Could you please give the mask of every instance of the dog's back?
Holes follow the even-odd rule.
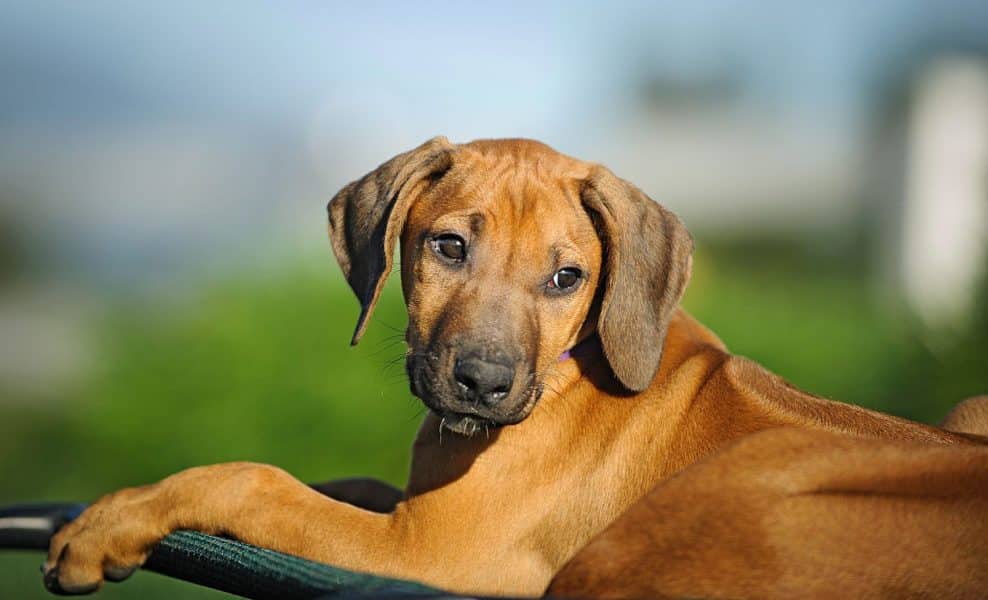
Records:
[[[659,485],[573,558],[554,579],[549,594],[560,597],[631,598],[695,597],[714,598],[765,597],[878,597],[983,598],[988,582],[988,446],[976,444],[961,446],[860,438],[819,431],[785,428],[756,433]]]
[[[976,396],[963,401],[953,408],[944,419],[941,426],[946,430],[983,436],[988,436],[988,396]]]

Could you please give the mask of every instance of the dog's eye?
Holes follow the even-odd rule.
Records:
[[[466,243],[460,236],[453,234],[443,234],[433,238],[431,242],[434,251],[446,258],[457,262],[461,262],[465,259],[466,253]]]
[[[553,276],[548,285],[551,289],[566,290],[572,288],[579,283],[583,274],[578,268],[569,267],[558,270]]]

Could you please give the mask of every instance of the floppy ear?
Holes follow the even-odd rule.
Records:
[[[361,304],[361,311],[351,342],[354,346],[363,334],[392,266],[394,246],[402,230],[410,207],[420,189],[419,184],[448,170],[452,165],[452,151],[454,147],[445,137],[439,136],[406,153],[394,157],[360,179],[349,184],[339,191],[328,204],[329,232],[335,256],[348,282]]]
[[[636,187],[617,177],[604,167],[597,166],[585,182],[581,195],[584,206],[594,220],[604,248],[604,290],[597,328],[606,359],[618,380],[630,391],[639,392],[649,386],[658,369],[668,326],[689,279],[693,246],[692,237],[676,216],[652,200]]]

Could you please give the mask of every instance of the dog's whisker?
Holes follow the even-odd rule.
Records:
[[[392,340],[383,341],[374,349],[380,350],[384,350],[393,348],[404,344],[404,340],[400,338],[396,338]]]
[[[373,358],[377,358],[389,352],[394,350],[394,344],[390,345],[392,346],[384,347],[380,348],[368,354],[369,357]],[[404,358],[405,354],[403,352],[400,356]]]
[[[386,327],[391,330],[404,336],[405,330],[394,326],[382,320],[378,319],[378,323]]]
[[[423,416],[426,410],[422,408],[420,404],[416,403],[418,406],[418,410],[415,410],[411,416],[405,421],[408,422],[415,420],[419,420]]]
[[[403,332],[397,331],[385,335],[380,339],[386,340],[390,340],[399,339],[404,340],[405,336]]]

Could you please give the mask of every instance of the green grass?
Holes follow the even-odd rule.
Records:
[[[391,281],[365,340],[355,349],[348,347],[358,305],[332,265],[322,261],[264,275],[246,274],[213,278],[196,297],[168,304],[118,299],[97,326],[103,360],[98,374],[61,404],[8,403],[0,415],[0,503],[48,499],[90,500],[112,489],[154,481],[188,466],[234,460],[253,460],[277,464],[307,482],[353,475],[372,475],[400,484],[407,471],[410,445],[423,410],[408,392],[400,359],[404,346],[398,341],[406,320],[398,287]],[[961,396],[987,391],[982,334],[954,346],[946,360],[937,360],[918,343],[907,324],[893,319],[870,301],[864,278],[845,268],[809,268],[805,261],[781,265],[739,261],[736,256],[701,251],[685,305],[738,353],[749,356],[808,391],[928,421],[938,420]],[[41,554],[0,554],[0,598],[44,597],[37,568]],[[109,596],[152,598],[208,596],[207,591],[142,572],[123,585],[108,585]]]

